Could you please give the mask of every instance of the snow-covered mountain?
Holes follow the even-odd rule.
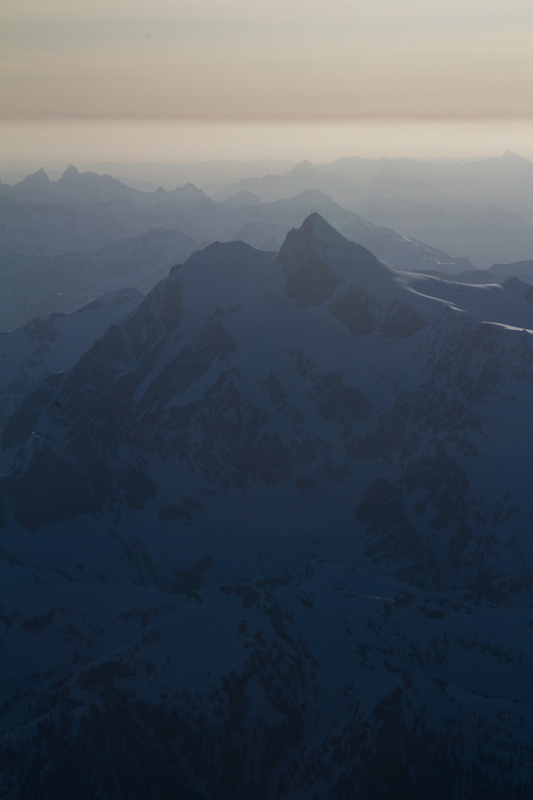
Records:
[[[428,798],[524,798],[533,789],[531,616],[533,561],[529,472],[533,386],[533,306],[529,287],[515,280],[500,286],[468,286],[392,269],[313,214],[287,236],[278,254],[255,250],[242,242],[212,244],[174,269],[125,320],[113,325],[71,368],[43,380],[6,423],[2,438],[6,471],[0,480],[0,555],[3,644],[3,790],[6,797],[56,797],[67,790],[86,797],[148,796],[206,798]]]
[[[138,290],[126,288],[114,291],[89,302],[69,314],[53,314],[43,319],[37,318],[28,323],[24,327],[0,334],[0,351],[2,359],[2,368],[0,372],[0,429],[5,420],[17,407],[22,399],[47,375],[61,372],[74,365],[87,349],[102,336],[107,328],[129,314],[144,298]]]

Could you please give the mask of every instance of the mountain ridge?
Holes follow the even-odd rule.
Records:
[[[513,316],[533,318],[533,305],[518,292],[494,292],[506,315],[494,305],[497,325],[490,325],[439,296],[410,290],[409,276],[384,266],[368,251],[342,237],[318,215],[310,215],[299,229],[289,233],[277,259],[241,243],[211,245],[177,268],[149,296],[124,326],[113,326],[71,371],[57,378],[56,385],[38,390],[45,401],[44,427],[35,425],[36,396],[30,397],[6,425],[3,436],[5,447],[21,446],[33,429],[53,443],[57,436],[80,437],[80,455],[89,444],[87,434],[95,424],[98,428],[113,409],[130,422],[118,424],[116,448],[129,427],[137,432],[142,453],[165,459],[171,450],[156,431],[164,418],[175,431],[178,460],[194,455],[190,467],[204,478],[184,481],[198,494],[214,485],[283,484],[289,476],[304,483],[311,478],[296,442],[310,438],[303,431],[321,421],[327,439],[317,443],[317,453],[335,452],[336,469],[361,470],[360,458],[376,458],[375,452],[393,454],[404,435],[391,450],[383,443],[395,441],[402,391],[391,388],[394,380],[420,409],[427,404],[427,424],[435,426],[435,393],[447,393],[431,364],[431,353],[441,352],[441,368],[455,376],[454,353],[465,349],[466,364],[473,360],[469,347],[482,359],[489,346],[509,355],[509,366],[502,355],[487,369],[490,376],[496,367],[509,380],[521,375],[518,359],[510,354],[519,345],[520,326],[509,326]],[[239,426],[228,425],[218,445],[215,433],[209,458],[178,432],[190,413],[200,414],[197,424],[207,437],[210,403],[221,403],[228,392]],[[371,367],[366,356],[362,385],[346,360],[348,342],[367,339],[377,365]],[[465,454],[478,451],[480,417],[472,415],[472,434],[461,432],[461,415],[453,425]],[[469,403],[484,403],[481,395],[458,373],[452,382],[463,395],[464,415]],[[415,363],[423,351],[421,374],[429,376],[416,390],[404,372],[406,356]],[[145,468],[131,467],[141,484],[146,483],[146,497],[154,498],[154,479]],[[288,446],[275,428],[288,413],[295,442]],[[487,296],[485,287],[456,287],[458,297]],[[425,437],[420,430],[412,445],[400,444],[416,453]],[[332,470],[318,459],[316,470],[321,481]],[[434,287],[455,292],[454,285],[433,280]],[[335,429],[341,436],[341,445],[328,441]],[[275,409],[278,421],[270,431],[269,417]],[[276,318],[276,328],[265,328],[266,320]],[[531,358],[529,337],[522,357]],[[246,435],[255,443],[247,456]],[[377,375],[388,369],[386,384]],[[442,336],[455,343],[443,348]],[[94,509],[101,505],[96,490]],[[262,434],[251,433],[255,424]],[[117,435],[108,430],[109,442]],[[280,369],[287,377],[280,383]]]
[[[136,793],[166,800],[180,794],[204,800],[226,797],[307,799],[311,797],[424,798],[435,796],[526,800],[532,787],[531,616],[533,562],[529,462],[533,376],[533,335],[510,323],[533,320],[524,285],[466,286],[395,270],[312,214],[288,234],[279,254],[256,250],[243,242],[213,243],[174,268],[124,320],[118,320],[69,368],[40,382],[8,420],[1,438],[6,469],[0,479],[0,592],[3,654],[0,786],[9,800],[35,793],[48,800],[73,787],[79,797]]]

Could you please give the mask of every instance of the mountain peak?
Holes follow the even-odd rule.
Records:
[[[79,177],[80,174],[76,167],[71,164],[69,164],[62,177],[67,179],[71,179]]]
[[[305,219],[300,228],[289,231],[278,255],[277,261],[282,266],[285,280],[285,291],[288,297],[295,299],[301,305],[318,305],[328,300],[340,283],[354,284],[374,293],[389,295],[393,270],[378,260],[374,254],[364,247],[345,238],[318,213],[314,212]]]
[[[295,165],[292,171],[292,175],[307,174],[314,173],[316,170],[315,166],[308,160],[304,160]]]
[[[28,184],[37,185],[41,184],[42,185],[49,184],[49,179],[47,174],[42,167],[34,173],[26,177],[23,181],[23,183]]]
[[[326,247],[338,247],[346,245],[349,242],[331,225],[317,212],[313,212],[305,219],[300,228],[299,232],[309,239]]]
[[[524,157],[517,153],[511,150],[507,149],[504,153],[502,157],[503,158],[507,160],[524,161],[528,161]]]
[[[278,261],[283,268],[286,295],[302,306],[319,305],[329,299],[339,284],[339,280],[328,263],[332,256],[331,251],[338,253],[346,252],[346,247],[350,248],[350,242],[340,234],[319,214],[314,212],[305,219],[300,228],[289,231],[278,255]],[[326,250],[331,252],[326,256]]]
[[[352,244],[317,212],[313,212],[307,216],[300,227],[289,231],[279,252],[278,260],[283,263],[313,252],[334,249],[341,249]]]

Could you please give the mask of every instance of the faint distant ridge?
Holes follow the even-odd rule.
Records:
[[[267,174],[227,184],[210,192],[215,199],[223,199],[242,191],[251,191],[265,202],[280,200],[307,190],[319,190],[342,206],[377,225],[398,231],[410,239],[425,243],[445,253],[465,257],[478,268],[486,268],[494,262],[527,260],[533,250],[533,163],[519,154],[509,151],[501,155],[480,159],[418,161],[414,159],[389,158],[369,159],[355,156],[342,158],[330,163],[314,165],[308,160],[301,161],[290,170],[277,175]]]
[[[241,238],[254,246],[270,250],[279,248],[289,227],[300,224],[306,215],[314,211],[321,212],[346,235],[369,247],[383,259],[401,268],[417,270],[435,268],[458,272],[472,267],[465,259],[453,258],[444,252],[396,233],[391,229],[373,225],[336,202],[325,189],[333,192],[340,182],[345,193],[352,194],[351,185],[334,175],[325,174],[307,160],[282,177],[289,196],[265,204],[251,189],[238,188],[222,202],[217,202],[191,183],[171,189],[160,187],[153,192],[139,191],[108,175],[80,171],[71,164],[57,181],[44,181],[41,174],[12,186],[0,185],[0,196],[5,198],[5,234],[0,237],[0,252],[27,251],[35,253],[69,252],[93,249],[95,241],[104,244],[159,228],[178,230],[199,244],[215,240],[226,241]],[[20,208],[8,202],[8,198],[20,202],[27,201],[33,203]],[[33,221],[31,227],[26,223],[29,214]],[[275,182],[280,176],[269,176]]]
[[[95,172],[84,172],[80,173],[74,165],[70,164],[62,175],[55,183],[55,189],[58,199],[69,202],[106,201],[116,199],[134,198],[136,191],[110,175],[106,174],[100,175]]]
[[[260,198],[252,192],[244,190],[230,196],[224,201],[226,205],[236,208],[261,204]]]
[[[292,170],[292,175],[303,175],[316,174],[317,170],[316,168],[309,160],[305,159],[294,166]]]
[[[24,178],[21,182],[12,187],[6,184],[0,185],[0,193],[7,194],[18,199],[40,199],[47,200],[52,197],[51,182],[45,170],[41,167],[40,169]]]
[[[526,158],[520,154],[514,151],[508,149],[502,154],[501,158],[508,160],[514,160],[522,164],[526,163],[527,164],[532,164],[531,160]]]
[[[256,195],[264,202],[279,200],[294,196],[306,190],[317,189],[348,208],[352,207],[355,188],[352,182],[323,168],[319,169],[308,160],[303,160],[297,164],[289,171],[278,175],[274,174],[267,174],[261,177],[247,178],[236,183],[229,184],[211,193],[214,199],[221,200],[243,191],[249,191]]]
[[[0,331],[15,328],[38,316],[42,317],[54,312],[68,313],[101,294],[130,286],[139,291],[146,292],[167,275],[171,267],[184,260],[198,248],[198,243],[177,231],[164,228],[154,228],[138,235],[116,240],[90,251],[69,251],[61,253],[9,253],[4,256],[0,273],[5,290],[0,295]]]
[[[34,186],[47,184],[50,182],[47,174],[43,167],[42,167],[34,173],[29,175],[24,179],[23,183]]]
[[[527,260],[504,264],[500,263],[494,264],[490,267],[489,272],[497,276],[501,279],[510,276],[516,277],[527,283],[533,284],[533,259],[529,259]]]

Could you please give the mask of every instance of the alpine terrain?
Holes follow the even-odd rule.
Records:
[[[389,266],[314,213],[287,234],[278,253],[240,242],[212,243],[172,269],[143,299],[130,292],[123,313],[66,361],[50,361],[5,404],[0,485],[1,721],[0,794],[9,800],[90,798],[354,800],[525,800],[533,795],[533,503],[530,477],[533,397],[533,288],[515,277],[493,284],[467,284]],[[9,368],[15,371],[31,357],[23,338],[58,336],[73,314],[18,331]]]

